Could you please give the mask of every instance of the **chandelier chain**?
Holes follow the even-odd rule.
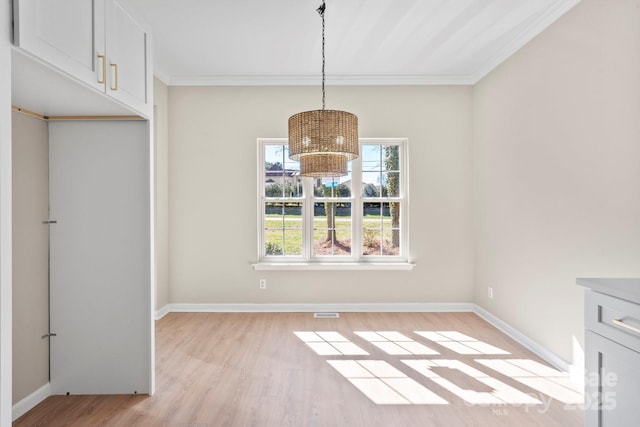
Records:
[[[325,110],[326,99],[325,86],[325,13],[326,5],[324,0],[322,4],[317,10],[320,15],[322,19],[322,110]]]

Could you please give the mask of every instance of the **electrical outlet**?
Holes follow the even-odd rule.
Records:
[[[492,287],[488,287],[488,297],[491,299],[493,299],[493,289]]]
[[[266,289],[267,286],[266,279],[260,279],[259,284],[259,289]]]

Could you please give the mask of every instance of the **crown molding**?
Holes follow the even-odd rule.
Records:
[[[201,75],[197,76],[175,75],[168,78],[168,85],[173,86],[315,86],[320,84],[320,76],[258,76],[231,76]],[[326,81],[327,85],[339,86],[398,85],[468,85],[473,84],[471,77],[462,75],[444,75],[432,76],[410,75],[346,75],[344,76],[327,76]]]
[[[171,77],[164,69],[157,67],[154,63],[154,67],[153,72],[154,76],[164,84],[168,87],[170,85]]]

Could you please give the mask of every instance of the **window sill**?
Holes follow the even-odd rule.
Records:
[[[414,269],[415,263],[400,262],[396,263],[345,263],[305,263],[301,262],[291,263],[276,263],[260,262],[262,263],[252,264],[253,270],[297,270],[304,271],[321,270],[334,271],[338,270],[342,271],[347,270],[374,271],[378,270],[397,271],[409,271]]]

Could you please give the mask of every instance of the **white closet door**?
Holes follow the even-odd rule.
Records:
[[[51,122],[50,127],[50,215],[58,223],[50,227],[51,251],[50,272],[51,312],[51,332],[56,334],[51,340],[51,385],[53,394],[95,394],[148,393],[152,374],[151,291],[150,267],[149,148],[148,126],[146,122]]]

